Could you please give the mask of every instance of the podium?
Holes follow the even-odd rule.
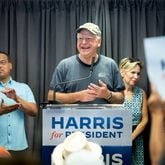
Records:
[[[77,131],[81,131],[85,134],[88,141],[94,142],[100,145],[102,148],[105,164],[108,165],[114,164],[131,165],[131,158],[132,142],[131,138],[132,130],[132,120],[131,115],[122,105],[106,104],[89,104],[91,105],[83,104],[79,105],[75,104],[63,104],[55,105],[49,104],[42,108],[42,161],[43,165],[51,165],[51,155],[54,149],[58,144],[63,143],[64,139],[73,132]]]

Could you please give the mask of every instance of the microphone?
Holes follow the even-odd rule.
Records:
[[[77,82],[88,79],[89,78],[92,76],[93,69],[95,60],[95,57],[92,58],[92,63],[91,63],[89,75],[85,77],[73,80],[72,80],[61,82],[55,85],[53,95],[53,100],[49,100],[48,102],[52,104],[61,104],[61,102],[57,101],[56,98],[56,90],[57,86],[66,84],[70,83]]]
[[[95,59],[95,57],[92,57],[92,61],[90,69],[90,74],[92,74],[94,65]]]

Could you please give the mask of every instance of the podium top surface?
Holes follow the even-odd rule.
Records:
[[[50,103],[42,105],[40,106],[43,108],[57,108],[64,107],[68,108],[72,107],[79,108],[95,108],[93,107],[98,108],[110,108],[117,107],[115,108],[119,107],[117,108],[122,107],[123,107],[123,104],[48,104]]]

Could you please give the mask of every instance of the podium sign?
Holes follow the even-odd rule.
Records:
[[[42,138],[42,156],[43,164],[51,164],[51,154],[53,150],[58,144],[63,143],[64,139],[73,132],[77,131],[81,131],[85,134],[88,141],[94,142],[98,144],[102,147],[103,151],[104,159],[107,165],[116,164],[131,165],[131,150],[132,142],[131,138],[132,130],[132,120],[131,116],[128,111],[121,106],[113,105],[107,105],[52,105],[48,106],[42,110],[43,116],[42,125],[43,123]]]

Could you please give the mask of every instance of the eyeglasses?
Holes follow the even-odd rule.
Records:
[[[0,60],[0,65],[4,66],[5,65],[9,62],[6,60],[2,60],[1,62]]]

